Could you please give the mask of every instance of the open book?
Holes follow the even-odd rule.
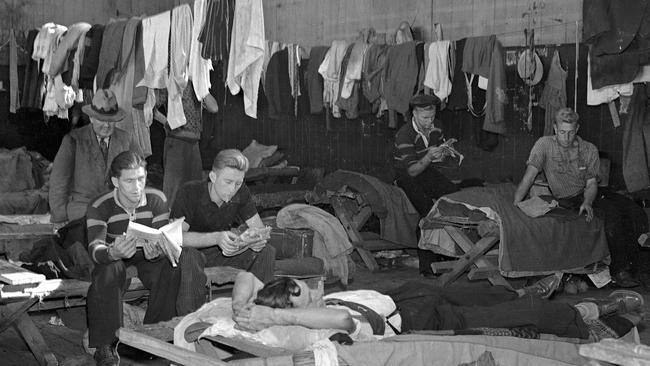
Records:
[[[149,241],[158,243],[162,251],[167,257],[173,266],[176,267],[182,250],[182,224],[184,221],[183,217],[170,223],[158,229],[133,222],[129,222],[126,234],[127,238],[135,237],[139,239],[144,239]]]
[[[272,227],[267,226],[263,228],[249,228],[245,231],[239,235],[235,242],[237,249],[230,251],[222,251],[223,255],[229,257],[237,255],[247,250],[251,245],[259,242],[263,240],[269,240]]]

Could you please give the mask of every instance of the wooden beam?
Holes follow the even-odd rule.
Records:
[[[56,366],[59,364],[55,356],[49,348],[42,335],[29,316],[23,312],[15,322],[16,329],[25,341],[40,365],[45,366]]]
[[[0,306],[0,333],[8,328],[37,301],[36,297],[19,302],[11,303]]]
[[[492,265],[488,260],[480,257],[489,250],[499,240],[497,237],[487,236],[480,239],[477,243],[473,244],[471,240],[462,232],[456,228],[451,226],[445,226],[445,230],[461,248],[466,253],[470,251],[477,246],[483,252],[472,261],[473,264],[480,268],[490,267]],[[510,289],[514,290],[509,282],[503,278],[499,272],[488,277],[488,280],[494,285],[500,285]],[[468,265],[463,268],[467,269]]]
[[[457,279],[460,275],[466,271],[468,267],[478,261],[483,254],[498,240],[493,237],[487,237],[480,240],[475,244],[469,246],[468,250],[462,249],[466,252],[457,261],[456,266],[449,272],[444,274],[438,278],[438,282],[441,286],[445,286]]]
[[[340,197],[332,196],[330,202],[336,213],[337,217],[343,226],[352,242],[353,246],[358,243],[364,241],[361,235],[354,225],[349,213],[344,207]],[[355,248],[370,271],[374,272],[378,270],[379,266],[374,257],[369,251],[356,245]]]
[[[124,328],[120,328],[117,332],[117,337],[121,342],[133,347],[182,365],[189,366],[228,366],[228,364],[219,360],[164,342],[152,337]]]

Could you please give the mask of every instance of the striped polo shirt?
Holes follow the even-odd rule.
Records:
[[[565,148],[557,142],[556,136],[545,136],[539,138],[531,150],[527,165],[534,166],[539,172],[543,171],[545,175],[552,193],[557,198],[569,198],[581,193],[585,189],[587,181],[591,179],[598,179],[600,168],[600,163],[597,147],[577,136],[571,146]]]
[[[435,128],[426,136],[421,132],[417,130],[414,122],[405,124],[396,132],[393,153],[393,161],[394,167],[399,176],[409,175],[406,171],[410,166],[420,160],[427,152],[427,148],[431,146],[437,146],[445,140],[441,129]]]
[[[130,221],[155,228],[160,228],[169,222],[169,210],[166,198],[162,191],[152,188],[145,188],[143,197],[141,201],[132,213],[131,213],[121,205],[117,197],[117,189],[100,196],[89,204],[86,216],[89,247],[89,252],[94,261],[98,263],[110,263],[107,251],[107,244],[113,243],[117,237],[125,233]]]

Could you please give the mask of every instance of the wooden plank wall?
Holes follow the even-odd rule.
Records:
[[[339,39],[353,40],[361,29],[372,27],[380,34],[385,34],[388,40],[394,39],[395,30],[402,21],[409,21],[421,40],[428,41],[433,39],[433,30],[436,23],[441,25],[444,39],[456,40],[464,37],[497,34],[505,46],[520,46],[526,44],[522,29],[536,27],[536,42],[540,44],[554,44],[575,42],[576,21],[582,20],[582,0],[576,0],[362,0],[329,0],[325,1],[303,0],[264,0],[266,34],[267,39],[291,43],[298,43],[307,47],[330,44],[332,40]]]

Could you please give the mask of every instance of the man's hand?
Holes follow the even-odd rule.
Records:
[[[427,155],[431,162],[441,162],[447,154],[446,150],[444,148],[437,146],[432,146],[428,148]]]
[[[249,244],[249,248],[256,252],[258,252],[262,250],[265,246],[267,244],[267,240],[263,239],[253,243]]]
[[[233,319],[237,324],[237,326],[241,329],[252,331],[258,331],[277,324],[275,317],[274,309],[265,306],[249,304],[242,308],[235,314],[233,315]]]
[[[136,252],[136,243],[135,238],[127,238],[126,235],[122,235],[117,237],[112,246],[110,252],[111,256],[115,259],[127,259],[132,257]]]
[[[216,244],[220,247],[222,251],[227,252],[234,252],[240,248],[235,244],[235,241],[238,237],[238,235],[230,231],[215,232],[215,240]]]
[[[142,240],[141,242],[141,246],[143,249],[145,259],[149,260],[153,260],[159,257],[162,253],[160,246],[157,242],[151,242],[147,240]]]
[[[593,219],[593,208],[591,204],[589,203],[585,203],[583,202],[579,209],[579,215],[581,215],[584,211],[586,215],[586,221],[589,222]]]

